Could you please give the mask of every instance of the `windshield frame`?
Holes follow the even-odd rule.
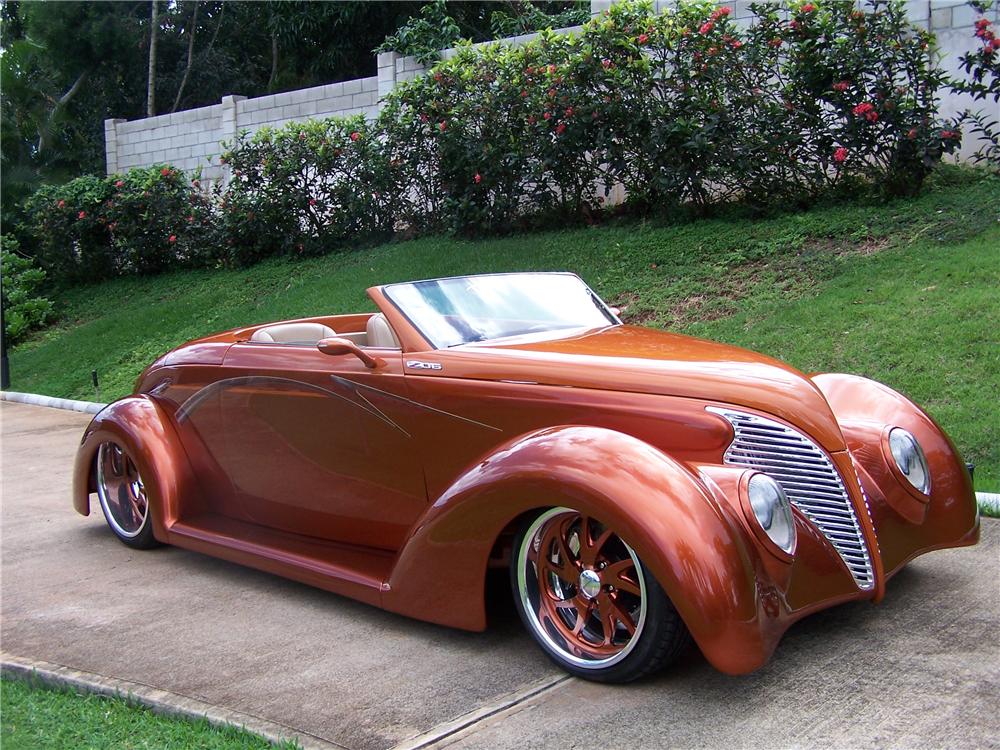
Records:
[[[435,350],[440,350],[472,345],[490,343],[508,338],[516,338],[519,334],[477,341],[461,342],[445,346],[439,346],[427,331],[418,324],[394,298],[391,292],[393,287],[401,287],[441,281],[456,281],[466,279],[515,276],[567,276],[575,278],[588,293],[595,306],[606,317],[608,327],[624,325],[611,308],[578,274],[564,271],[525,271],[523,272],[503,272],[479,274],[469,274],[444,277],[438,277],[385,284],[379,288],[383,296],[405,319],[410,326]],[[580,330],[582,326],[569,326],[552,329],[546,333],[556,333],[562,331]]]

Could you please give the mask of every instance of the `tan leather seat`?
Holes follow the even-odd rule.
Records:
[[[325,325],[316,323],[287,323],[261,328],[254,332],[250,339],[251,342],[264,343],[309,344],[314,345],[323,339],[337,336],[334,330]]]
[[[367,345],[371,347],[392,348],[399,349],[400,345],[399,341],[391,327],[388,323],[383,314],[379,313],[371,316],[368,320],[366,325],[367,341]]]

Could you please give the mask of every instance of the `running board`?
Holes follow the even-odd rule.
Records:
[[[284,577],[381,607],[381,589],[393,566],[395,554],[387,551],[367,549],[293,534],[214,514],[202,514],[175,522],[167,531],[169,544],[223,559]]]

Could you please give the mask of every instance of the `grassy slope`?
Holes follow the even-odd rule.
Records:
[[[196,748],[207,750],[263,750],[274,747],[262,738],[235,728],[214,728],[204,721],[194,722],[158,716],[144,708],[138,708],[120,700],[37,687],[18,681],[4,679],[0,684],[3,705],[0,738],[4,750],[63,750],[67,748],[99,748],[103,750],[138,750],[146,748],[160,750]],[[290,749],[298,745],[287,744],[283,746]]]
[[[19,348],[12,356],[12,389],[93,400],[89,371],[99,370],[105,400],[127,394],[139,369],[161,352],[188,339],[229,327],[298,316],[372,309],[363,291],[367,286],[397,280],[505,270],[566,269],[580,273],[602,296],[624,307],[627,321],[690,332],[743,345],[786,359],[804,370],[843,370],[878,378],[924,404],[952,435],[968,459],[980,464],[978,487],[1000,489],[1000,442],[995,395],[1000,389],[1000,338],[995,327],[1000,298],[999,180],[946,171],[921,198],[882,205],[838,205],[756,221],[738,218],[706,220],[677,226],[647,223],[561,231],[477,241],[429,238],[303,261],[272,261],[247,270],[182,272],[154,278],[121,280],[68,292],[62,299],[63,323]]]

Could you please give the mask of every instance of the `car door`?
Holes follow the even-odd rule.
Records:
[[[231,346],[224,363],[225,376],[215,390],[222,427],[209,448],[232,484],[233,502],[242,517],[262,526],[305,536],[396,551],[426,504],[423,471],[409,432],[401,426],[401,412],[408,408],[399,350],[365,349],[385,361],[378,369],[369,369],[353,354],[330,356],[314,346],[247,342]]]

